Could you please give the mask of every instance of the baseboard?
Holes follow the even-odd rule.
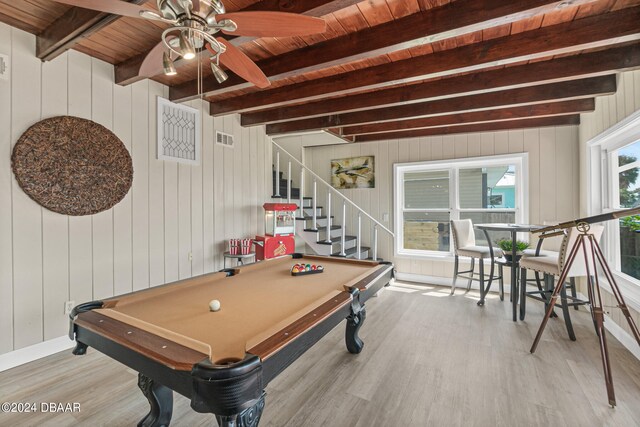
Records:
[[[431,284],[440,286],[451,287],[452,282],[452,278],[437,276],[433,276],[410,273],[406,273],[396,272],[395,276],[397,280],[401,280],[419,283]],[[467,285],[467,280],[461,278],[456,281],[456,288],[466,289]],[[479,291],[479,282],[473,281],[470,288]],[[510,294],[510,287],[505,282],[504,290],[505,294]],[[499,290],[496,282],[492,286],[491,291],[496,292]]]
[[[604,316],[604,325],[607,331],[608,331],[627,349],[640,361],[640,347],[633,336],[628,333],[609,316],[606,313]],[[584,300],[588,300],[588,297],[578,292],[578,297]],[[590,305],[584,305],[589,309]]]
[[[28,363],[33,361],[71,348],[75,345],[74,341],[71,341],[68,336],[63,336],[43,342],[0,355],[0,372]]]

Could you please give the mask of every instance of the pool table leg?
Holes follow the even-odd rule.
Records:
[[[346,345],[349,352],[356,355],[362,351],[364,344],[358,335],[359,330],[366,319],[366,311],[364,305],[361,305],[357,299],[352,303],[351,314],[347,317],[347,321],[345,337]]]
[[[151,408],[149,414],[138,423],[138,427],[157,427],[168,426],[172,417],[173,399],[172,390],[165,386],[156,382],[139,372],[138,385],[142,392],[148,400]]]
[[[227,416],[216,415],[216,419],[220,427],[257,427],[259,423],[265,404],[265,393],[263,392],[262,396],[258,399],[254,405],[235,415]]]

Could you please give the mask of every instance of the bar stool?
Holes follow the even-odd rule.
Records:
[[[469,218],[462,220],[451,220],[451,226],[454,250],[454,273],[450,295],[454,295],[457,278],[460,277],[468,280],[467,291],[469,291],[471,286],[471,281],[479,281],[481,290],[481,295],[485,295],[489,290],[494,279],[498,279],[500,287],[500,299],[503,300],[504,296],[504,290],[502,270],[502,266],[499,265],[499,275],[494,277],[495,261],[495,257],[502,257],[502,250],[498,248],[494,248],[490,246],[480,246],[476,245],[475,235],[472,222]],[[469,270],[463,271],[459,271],[459,256],[471,257],[471,265]],[[489,282],[485,291],[484,284],[485,280],[483,259],[491,259],[490,273],[488,277]],[[475,278],[475,259],[479,260],[479,267],[478,278]],[[468,273],[472,274],[469,276],[462,276]]]
[[[524,285],[520,288],[520,320],[524,320],[526,312],[526,296],[545,303],[545,310],[548,306],[550,296],[554,289],[555,276],[560,276],[566,264],[567,258],[580,232],[574,227],[565,232],[558,255],[549,254],[523,257],[520,262],[521,272],[521,281]],[[577,340],[572,326],[569,308],[572,307],[576,308],[580,305],[588,304],[588,301],[578,299],[576,295],[575,282],[575,277],[587,276],[587,268],[583,256],[577,256],[567,276],[572,286],[572,295],[567,297],[566,282],[561,289],[560,298],[560,304],[556,303],[556,307],[561,308],[569,337],[573,341]],[[544,288],[536,291],[527,291],[526,286],[527,269],[544,274]],[[590,231],[598,242],[605,228],[601,225],[591,225]],[[591,258],[589,258],[589,271],[593,273],[594,269]],[[587,246],[586,250],[589,255],[591,248]]]

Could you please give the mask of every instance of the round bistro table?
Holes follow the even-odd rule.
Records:
[[[486,237],[488,244],[492,246],[492,242],[489,236],[489,231],[493,231],[510,232],[512,243],[512,253],[511,262],[505,265],[511,266],[511,279],[510,283],[513,319],[513,321],[517,321],[517,308],[519,292],[517,278],[517,271],[519,267],[519,262],[516,255],[517,251],[516,245],[517,235],[518,232],[529,232],[543,227],[539,225],[495,223],[493,224],[475,224],[474,227],[483,231]],[[485,290],[481,288],[480,294],[481,293],[479,305],[483,305],[485,297]]]

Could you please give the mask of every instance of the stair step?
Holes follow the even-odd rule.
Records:
[[[305,228],[304,231],[307,231],[312,232],[317,231],[326,230],[326,226],[324,227],[318,227],[317,229]],[[341,226],[336,225],[332,225],[331,228],[331,230],[337,230],[341,229]]]
[[[356,258],[357,258],[357,247],[353,247],[345,250],[345,256],[340,255],[340,253],[338,252],[332,254],[331,256],[339,257]],[[363,253],[368,252],[370,248],[362,246],[360,252]],[[371,258],[367,258],[365,259],[369,259]]]
[[[340,243],[341,241],[341,237],[333,237],[335,238],[331,238],[331,242],[329,243],[324,241],[320,241],[316,243],[329,245],[331,244]],[[357,238],[356,236],[347,236],[349,235],[345,236],[345,243],[348,242],[358,239]]]
[[[313,216],[306,216],[303,218],[297,217],[296,220],[312,221],[313,220]],[[318,220],[323,220],[327,219],[327,216],[325,215],[317,215],[316,218]],[[320,228],[325,227],[326,227],[326,225],[322,225],[316,224],[316,227]],[[333,215],[331,217],[332,219],[335,218]]]
[[[285,190],[285,194],[280,193],[282,194],[279,196],[273,195],[270,197],[277,199],[287,199],[286,191]],[[313,198],[309,197],[303,197],[303,200],[310,200]],[[297,199],[299,202],[299,197]],[[292,198],[293,200],[293,197]]]
[[[272,198],[273,198],[287,199],[287,192],[286,187],[285,189],[281,189],[279,198],[275,194],[275,190],[272,196]],[[299,200],[299,189],[295,188],[296,189],[292,188],[291,192],[291,196],[292,200],[295,199]]]

